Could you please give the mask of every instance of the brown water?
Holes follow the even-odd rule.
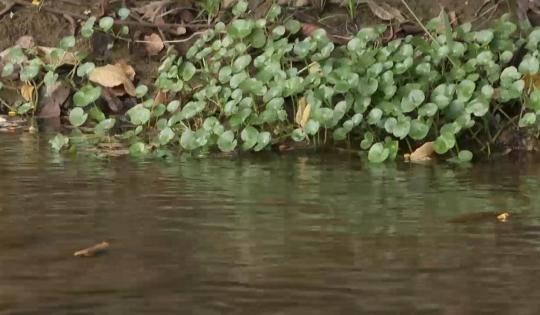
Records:
[[[472,167],[409,165],[363,166],[358,159],[339,156],[300,157],[288,155],[246,159],[183,159],[176,161],[138,161],[127,158],[107,161],[83,157],[76,158],[53,156],[45,140],[37,141],[27,136],[0,135],[0,314],[453,314],[540,314],[540,181],[538,165],[503,162]],[[505,223],[450,224],[445,221],[461,213],[507,209],[518,214]],[[106,255],[88,259],[72,257],[73,252],[103,240],[109,241],[112,246]]]

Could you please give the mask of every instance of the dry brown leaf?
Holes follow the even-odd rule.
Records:
[[[434,153],[434,146],[433,148],[434,143],[432,142],[426,142],[412,153],[408,156],[410,161],[414,162],[431,160],[431,157]]]
[[[95,256],[102,253],[106,251],[110,246],[108,242],[102,242],[93,246],[82,250],[76,251],[73,255],[77,257],[90,257]]]
[[[164,104],[167,103],[168,98],[167,96],[167,92],[160,90],[159,89],[154,98],[153,105],[154,107],[160,104]]]
[[[385,3],[376,3],[372,0],[368,0],[367,3],[372,13],[380,19],[386,21],[396,20],[399,22],[404,22],[405,19],[399,10]]]
[[[222,0],[222,8],[226,8],[225,9],[229,8],[234,4],[236,3],[236,0]]]
[[[306,6],[310,4],[310,0],[279,0],[278,3],[280,5],[288,5],[297,7],[301,7]]]
[[[540,90],[540,73],[535,73],[537,74],[528,74],[524,75],[523,79],[525,84],[525,90],[528,91],[532,88],[534,87],[535,88],[538,90]]]
[[[132,9],[136,12],[141,15],[142,15],[142,18],[152,23],[156,22],[156,18],[164,12],[166,7],[172,2],[167,0],[165,1],[153,1],[149,3],[146,5],[136,8]]]
[[[152,56],[155,55],[159,54],[163,49],[164,48],[164,44],[161,38],[158,34],[154,33],[150,34],[152,35],[145,35],[144,38],[147,53]]]
[[[104,66],[95,68],[90,74],[89,79],[90,81],[101,85],[105,87],[113,88],[118,86],[123,85],[125,92],[131,96],[136,96],[135,88],[132,82],[122,67],[117,65],[109,65]]]
[[[116,63],[115,62],[115,66],[120,67],[127,77],[132,81],[134,80],[136,73],[133,67],[122,60],[121,60]]]
[[[28,35],[24,35],[26,36],[22,36],[17,40],[16,44],[22,48],[25,49],[29,49],[34,47],[35,46],[35,42],[33,37]]]
[[[295,118],[295,122],[303,128],[309,119],[310,116],[311,106],[310,104],[307,104],[305,97],[303,97],[299,99],[297,112]]]
[[[497,217],[498,220],[502,222],[506,222],[508,219],[510,215],[508,212],[504,212],[504,213],[499,214]]]
[[[52,51],[53,51],[58,48],[45,47],[43,46],[38,46],[37,48],[40,55],[46,63],[51,63],[59,65],[75,65],[77,64],[77,60],[74,54],[70,52],[66,52],[61,59],[56,58],[52,58],[50,55]]]
[[[25,84],[20,88],[20,92],[22,96],[25,101],[29,102],[33,100],[34,93],[34,89],[35,89],[33,85]]]
[[[179,26],[174,29],[171,29],[171,33],[175,35],[183,35],[187,33],[187,29],[186,28],[182,26]]]

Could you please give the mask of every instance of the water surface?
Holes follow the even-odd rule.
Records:
[[[51,153],[45,139],[36,139],[28,135],[0,135],[0,314],[383,314],[540,314],[540,165],[508,161],[477,165],[472,168],[443,165],[413,165],[391,164],[379,167],[363,165],[358,158],[339,155],[301,156],[292,154],[242,159],[181,159],[174,161],[138,161],[127,158],[104,160],[87,157],[60,157]],[[489,222],[451,225],[448,220],[462,213],[508,209],[517,214],[504,223]],[[107,255],[85,259],[73,257],[72,252],[104,240],[110,242],[111,247]]]

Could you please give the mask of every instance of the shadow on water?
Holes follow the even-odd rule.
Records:
[[[332,155],[312,156],[277,155],[270,158],[228,159],[182,159],[178,161],[138,161],[122,158],[105,161],[82,157],[75,159],[55,157],[50,153],[46,140],[0,135],[0,314],[45,314],[49,313],[106,314],[502,314],[536,314],[540,306],[540,264],[540,184],[538,166],[503,162],[464,168],[445,165],[420,165],[362,166],[358,159]],[[507,209],[520,215],[503,223],[448,224],[449,219],[463,213]],[[87,259],[72,257],[73,251],[107,240],[112,246],[106,255]]]

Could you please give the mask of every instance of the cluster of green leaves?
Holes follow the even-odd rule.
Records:
[[[77,128],[92,120],[94,125],[93,129],[96,135],[104,136],[108,131],[114,127],[116,120],[112,118],[106,118],[104,114],[95,103],[101,96],[101,87],[92,85],[88,80],[88,76],[95,68],[95,64],[89,61],[85,62],[88,56],[85,52],[75,50],[78,39],[74,36],[67,36],[60,41],[58,47],[42,52],[38,46],[24,49],[19,46],[14,46],[8,50],[1,76],[5,80],[11,80],[16,68],[20,69],[17,79],[25,84],[33,87],[35,91],[45,88],[54,88],[59,82],[75,88],[68,116],[70,124]],[[90,38],[96,29],[117,36],[129,34],[129,28],[125,26],[121,27],[116,34],[113,29],[114,17],[106,16],[97,21],[94,17],[89,18],[82,27],[79,40]],[[34,115],[37,109],[37,97],[29,101],[13,104],[9,109],[20,115],[30,114]],[[53,149],[59,151],[68,145],[70,139],[59,134],[50,142]],[[117,13],[118,17],[123,20],[129,16],[130,12],[128,8],[120,8]],[[72,67],[66,72],[66,66]]]
[[[178,147],[187,152],[203,153],[215,149],[225,152],[236,150],[261,151],[273,144],[288,141],[307,141],[317,144],[330,141],[356,143],[373,164],[396,158],[400,148],[410,148],[428,141],[434,141],[435,152],[442,155],[449,154],[453,161],[471,161],[473,153],[458,147],[475,142],[479,151],[490,147],[502,129],[511,126],[537,131],[537,116],[540,112],[540,93],[533,84],[526,84],[526,77],[533,78],[539,72],[538,45],[540,41],[540,29],[519,28],[505,15],[490,29],[473,31],[469,22],[453,29],[444,13],[426,24],[431,36],[409,36],[384,42],[385,26],[363,28],[344,46],[335,46],[323,29],[316,30],[308,37],[299,36],[302,24],[294,19],[280,20],[281,7],[273,5],[265,18],[254,20],[242,18],[248,6],[246,1],[238,1],[231,11],[235,17],[228,25],[220,22],[203,34],[183,56],[167,55],[158,70],[158,77],[152,90],[167,93],[172,101],[165,104],[157,104],[145,85],[137,88],[139,104],[128,110],[124,119],[133,127],[118,137],[129,141],[131,154],[142,154],[155,150]],[[114,119],[106,118],[93,103],[99,98],[100,88],[85,83],[73,96],[74,106],[69,115],[71,125],[78,127],[93,119],[96,133],[102,134],[114,126]],[[74,73],[83,77],[92,71],[93,63],[78,64]],[[80,33],[87,38],[95,28],[95,19],[90,18]],[[521,45],[527,51],[521,62],[515,66],[510,64]],[[99,20],[99,30],[110,31],[114,21],[106,17]],[[21,79],[38,74],[29,61],[28,69],[21,73]],[[61,137],[53,141],[55,147],[61,148],[69,142]],[[75,39],[64,42],[67,49]]]
[[[167,144],[177,136],[182,149],[190,151],[216,147],[226,152],[236,149],[259,151],[272,142],[280,142],[288,138],[297,141],[311,140],[317,142],[331,134],[334,141],[358,139],[361,149],[367,151],[369,160],[376,163],[395,158],[402,143],[415,144],[434,139],[436,153],[443,154],[452,151],[458,161],[467,161],[473,158],[469,150],[458,150],[459,139],[475,139],[482,148],[492,142],[490,135],[504,124],[512,122],[512,117],[507,117],[501,106],[517,101],[524,105],[519,123],[521,127],[536,126],[536,102],[540,100],[540,92],[532,92],[530,100],[525,90],[524,75],[531,75],[538,72],[537,44],[539,31],[532,31],[527,40],[528,53],[518,67],[506,66],[525,39],[521,38],[516,25],[504,15],[491,30],[473,31],[469,23],[452,30],[445,13],[426,24],[433,37],[409,36],[381,45],[385,26],[362,29],[345,47],[336,47],[321,28],[303,40],[298,34],[302,24],[295,20],[288,20],[281,24],[275,23],[281,9],[274,5],[265,19],[255,20],[236,18],[227,26],[221,23],[205,33],[189,50],[184,57],[168,56],[160,67],[156,88],[178,94],[178,99],[167,105],[151,106],[150,99],[133,110],[144,111],[146,119],[135,124],[142,126],[154,116],[159,137],[150,142],[157,146]],[[294,112],[301,97],[310,105],[309,118],[301,127],[294,119]],[[241,0],[232,11],[239,17],[248,6]]]

